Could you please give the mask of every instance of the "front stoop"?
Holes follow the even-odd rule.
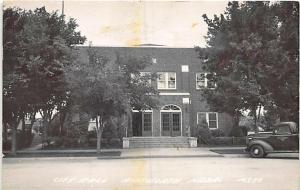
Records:
[[[133,148],[190,148],[197,147],[197,138],[193,137],[184,137],[182,136],[178,137],[174,137],[163,136],[159,137],[124,137],[123,140],[123,147],[124,149]]]

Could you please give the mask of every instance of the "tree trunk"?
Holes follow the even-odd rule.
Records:
[[[66,116],[66,112],[64,111],[62,111],[59,116],[60,120],[60,127],[59,136],[63,136],[63,132],[64,124]]]
[[[36,121],[35,116],[36,115],[30,117],[30,125],[28,131],[29,135],[30,134],[32,133],[32,129],[35,122]]]
[[[11,153],[15,155],[17,150],[17,125],[13,125],[15,126],[12,126],[12,133],[11,148]]]
[[[7,127],[8,129],[7,125],[9,125],[5,122],[3,122],[3,130],[2,134],[3,142],[7,142]]]
[[[234,127],[239,127],[239,116],[238,115],[234,115],[233,118],[233,123]]]
[[[23,117],[22,120],[22,136],[25,132],[25,126],[26,128],[25,121],[25,117]]]
[[[258,116],[258,121],[260,121],[261,111],[261,109],[262,105],[259,105]]]
[[[257,116],[256,109],[257,111],[256,107],[257,108],[256,106],[253,110],[254,121],[255,129],[255,133],[258,133],[257,118]]]
[[[46,118],[43,118],[43,136],[44,140],[47,138],[48,134],[47,135],[48,130],[47,132],[48,127],[48,123]]]
[[[42,122],[43,126],[43,130],[42,143],[43,141],[42,145],[42,149],[44,149],[45,143],[48,147],[49,143],[48,138],[48,129],[49,123],[46,117],[44,117]]]
[[[101,124],[102,125],[100,121],[101,119],[101,118],[97,116],[96,119],[96,124],[97,140],[97,150],[96,150],[98,155],[100,154],[101,150],[101,141],[102,133],[101,126],[102,128]]]
[[[239,127],[239,119],[240,119],[238,114],[236,114],[232,116],[233,126],[231,134],[233,136],[241,136],[241,131]]]
[[[99,155],[101,152],[101,142],[102,134],[102,130],[99,128],[97,132],[97,154]]]
[[[126,137],[132,137],[133,136],[132,121],[132,112],[130,111],[128,111],[128,123],[127,128]]]

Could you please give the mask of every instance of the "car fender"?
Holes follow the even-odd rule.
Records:
[[[248,145],[247,150],[248,151],[250,150],[251,146],[256,145],[261,145],[264,149],[266,152],[272,152],[274,149],[271,145],[264,141],[260,140],[254,140],[250,141]]]

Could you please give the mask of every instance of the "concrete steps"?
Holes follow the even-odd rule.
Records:
[[[188,137],[130,137],[129,140],[129,148],[188,148],[189,146],[189,142]]]

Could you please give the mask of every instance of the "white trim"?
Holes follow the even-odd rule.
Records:
[[[164,79],[166,87],[167,88],[159,88],[158,81],[159,83],[159,79],[157,77],[157,89],[162,90],[176,90],[177,88],[177,74],[178,73],[169,71],[167,72],[157,72],[157,74],[161,74],[165,75],[165,81]],[[168,87],[168,83],[169,73],[174,73],[175,75],[175,86],[174,88],[170,88]]]
[[[184,92],[180,93],[179,91],[179,93],[175,92],[160,92],[159,95],[179,95],[184,96],[188,96],[191,94],[188,92]]]
[[[134,112],[153,112],[153,110],[139,110],[141,111],[132,109],[131,111]]]
[[[210,130],[214,130],[219,128],[218,121],[218,112],[197,112],[197,124],[199,124],[198,120],[199,121],[198,115],[199,113],[203,113],[207,115],[205,115],[206,121]],[[209,113],[216,113],[216,123],[217,127],[215,128],[210,128],[209,125]]]

